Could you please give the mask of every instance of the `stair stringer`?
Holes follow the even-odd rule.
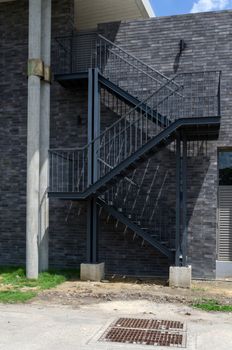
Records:
[[[173,256],[173,254],[168,248],[163,245],[157,240],[153,238],[149,232],[147,232],[141,228],[124,215],[121,213],[117,211],[117,209],[112,206],[107,205],[102,199],[98,198],[97,200],[97,204],[102,207],[106,210],[108,211],[108,213],[114,217],[135,233],[145,241],[149,243],[151,245],[170,260],[172,260]]]

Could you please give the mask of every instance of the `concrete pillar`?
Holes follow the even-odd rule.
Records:
[[[26,260],[27,278],[37,278],[39,261],[38,256],[38,243],[39,221],[39,176],[40,158],[39,154],[40,138],[40,110],[41,104],[40,100],[41,86],[41,77],[35,74],[30,74],[28,78],[28,109],[27,142],[27,209],[26,232]],[[38,60],[41,56],[41,0],[29,0],[29,60]]]
[[[49,243],[49,203],[47,194],[47,190],[49,181],[49,164],[48,155],[50,135],[50,85],[49,76],[51,61],[51,0],[42,0],[42,8],[41,53],[41,57],[44,63],[44,72],[45,76],[41,83],[41,98],[40,121],[40,193],[39,197],[40,205],[40,223],[39,246],[39,270],[44,271],[48,270],[49,264],[49,249],[48,251]]]

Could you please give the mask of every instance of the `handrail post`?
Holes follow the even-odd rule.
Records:
[[[218,92],[217,96],[218,100],[218,116],[221,116],[221,72],[220,70],[219,75],[218,88]]]
[[[69,73],[73,73],[73,33],[72,36],[70,38],[70,66]]]

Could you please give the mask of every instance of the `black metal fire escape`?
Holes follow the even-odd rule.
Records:
[[[98,220],[99,207],[104,208],[117,220],[124,224],[125,230],[129,229],[167,257],[173,263],[175,258],[176,264],[186,264],[186,238],[187,234],[186,207],[186,177],[187,141],[217,139],[220,125],[220,81],[221,73],[216,71],[191,72],[177,74],[171,79],[162,74],[102,36],[94,34],[57,38],[56,69],[55,79],[66,87],[75,87],[82,79],[88,79],[88,144],[81,148],[69,149],[50,149],[50,179],[49,196],[67,200],[88,200],[88,262],[97,262]],[[171,236],[164,230],[167,210],[159,209],[156,202],[151,196],[152,188],[156,182],[156,172],[150,179],[148,192],[143,193],[143,181],[149,170],[149,161],[152,156],[175,141],[176,167],[176,208],[171,208],[176,211],[175,236]],[[101,103],[113,113],[117,120],[101,132],[100,127],[100,107]],[[138,212],[135,208],[139,195],[145,201]],[[143,164],[143,171],[139,173],[139,182],[134,180],[138,177],[136,172]],[[162,222],[162,232],[158,231]]]

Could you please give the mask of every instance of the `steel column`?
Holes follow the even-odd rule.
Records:
[[[88,200],[87,209],[87,262],[89,263],[93,263],[93,264],[98,262],[98,231],[99,226],[98,211],[98,207],[95,198]]]
[[[93,88],[94,84],[93,77],[93,70],[91,69],[89,69],[88,76],[88,141],[89,145],[92,141],[93,139],[93,111],[94,105]],[[88,147],[88,185],[89,187],[92,183],[93,168],[92,159],[92,147]]]
[[[88,92],[88,141],[90,145],[88,152],[88,186],[96,182],[99,176],[98,163],[97,156],[98,158],[98,153],[99,141],[91,142],[98,137],[100,133],[100,94],[98,76],[98,69],[89,69]],[[87,221],[87,263],[97,263],[98,259],[98,233],[99,229],[98,214],[98,207],[96,202],[96,198],[91,198],[88,200]]]
[[[175,261],[175,265],[178,266],[180,265],[180,253],[181,255],[180,248],[180,227],[181,219],[180,221],[181,215],[180,217],[181,209],[181,144],[180,135],[178,132],[176,140],[176,235],[175,244],[176,250]]]
[[[181,249],[182,255],[182,265],[186,267],[187,261],[187,229],[188,231],[187,222],[187,141],[185,137],[183,139],[183,147],[182,168],[182,251]]]
[[[100,145],[100,140],[98,137],[100,134],[100,94],[99,77],[99,73],[98,69],[94,69],[93,71],[94,79],[94,84],[93,88],[94,100],[93,121],[93,128],[94,126],[93,134],[93,138],[96,140],[93,145],[93,182],[95,182],[99,179],[100,173],[99,175],[98,156],[99,158],[98,152]]]

